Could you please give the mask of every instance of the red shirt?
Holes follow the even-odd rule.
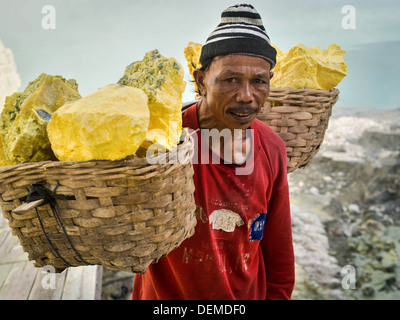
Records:
[[[215,164],[209,152],[209,164],[200,163],[201,143],[201,133],[197,132],[194,162],[195,201],[198,208],[198,222],[193,236],[187,239],[176,249],[150,266],[144,275],[135,275],[133,290],[133,299],[191,300],[272,299],[290,299],[294,284],[294,260],[287,174],[287,160],[285,144],[275,132],[259,120],[255,120],[251,126],[253,136],[254,166],[249,174],[239,175],[237,169],[245,167],[232,164]],[[183,117],[183,126],[196,130],[199,126],[196,109],[196,104],[187,110]]]

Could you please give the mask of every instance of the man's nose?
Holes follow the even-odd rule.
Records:
[[[236,102],[241,103],[249,103],[253,102],[253,97],[252,88],[249,82],[243,82],[238,89],[238,91],[236,95]]]

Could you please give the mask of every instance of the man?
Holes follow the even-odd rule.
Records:
[[[285,144],[276,133],[255,118],[269,95],[269,83],[276,60],[276,52],[271,45],[258,12],[251,5],[238,5],[227,8],[222,14],[221,24],[212,32],[202,50],[200,61],[202,68],[193,73],[202,98],[199,102],[189,107],[183,115],[183,126],[194,130],[201,129],[196,133],[198,162],[194,164],[195,200],[197,207],[198,223],[193,236],[183,242],[181,246],[151,266],[144,275],[136,275],[133,290],[133,299],[290,299],[294,283],[294,261],[287,175],[287,161]],[[221,135],[217,137],[217,148],[210,130],[229,131],[234,143],[227,141]],[[251,168],[243,173],[238,170],[247,166]]]

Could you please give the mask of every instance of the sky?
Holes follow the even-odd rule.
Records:
[[[0,39],[6,47],[12,50],[22,84],[19,91],[23,91],[29,81],[35,80],[42,72],[78,80],[80,94],[84,96],[108,84],[118,82],[128,64],[142,59],[146,52],[157,48],[163,56],[176,58],[185,69],[185,79],[188,83],[182,101],[193,101],[194,94],[183,51],[189,41],[204,43],[208,36],[219,23],[222,11],[232,5],[239,3],[251,3],[260,14],[271,41],[284,52],[300,42],[308,46],[318,45],[323,49],[334,43],[347,52],[345,56],[348,67],[348,74],[337,87],[341,92],[335,108],[350,110],[362,110],[373,109],[380,110],[400,108],[400,95],[398,75],[400,71],[398,60],[400,53],[400,0],[262,0],[235,1],[217,0],[112,0],[0,0]],[[46,28],[50,11],[42,11],[47,4],[53,7],[55,20],[54,29]],[[346,5],[350,5],[353,11],[346,11]]]

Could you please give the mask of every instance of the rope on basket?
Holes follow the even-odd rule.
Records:
[[[38,206],[42,206],[46,204],[49,204],[52,210],[55,219],[57,223],[61,228],[68,242],[72,249],[78,257],[80,261],[88,265],[90,264],[84,260],[77,251],[72,244],[67,234],[56,209],[56,199],[61,199],[65,198],[61,195],[55,194],[55,192],[59,185],[56,185],[53,191],[50,190],[45,187],[43,182],[40,182],[32,184],[32,188],[30,191],[27,187],[28,192],[27,196],[26,203],[28,203],[39,200],[43,200],[43,202]],[[63,261],[65,265],[69,267],[73,267],[73,265],[70,265],[59,253],[50,240],[45,230],[36,206],[35,208],[36,214],[40,224],[41,228],[46,239],[49,244],[58,257]]]

